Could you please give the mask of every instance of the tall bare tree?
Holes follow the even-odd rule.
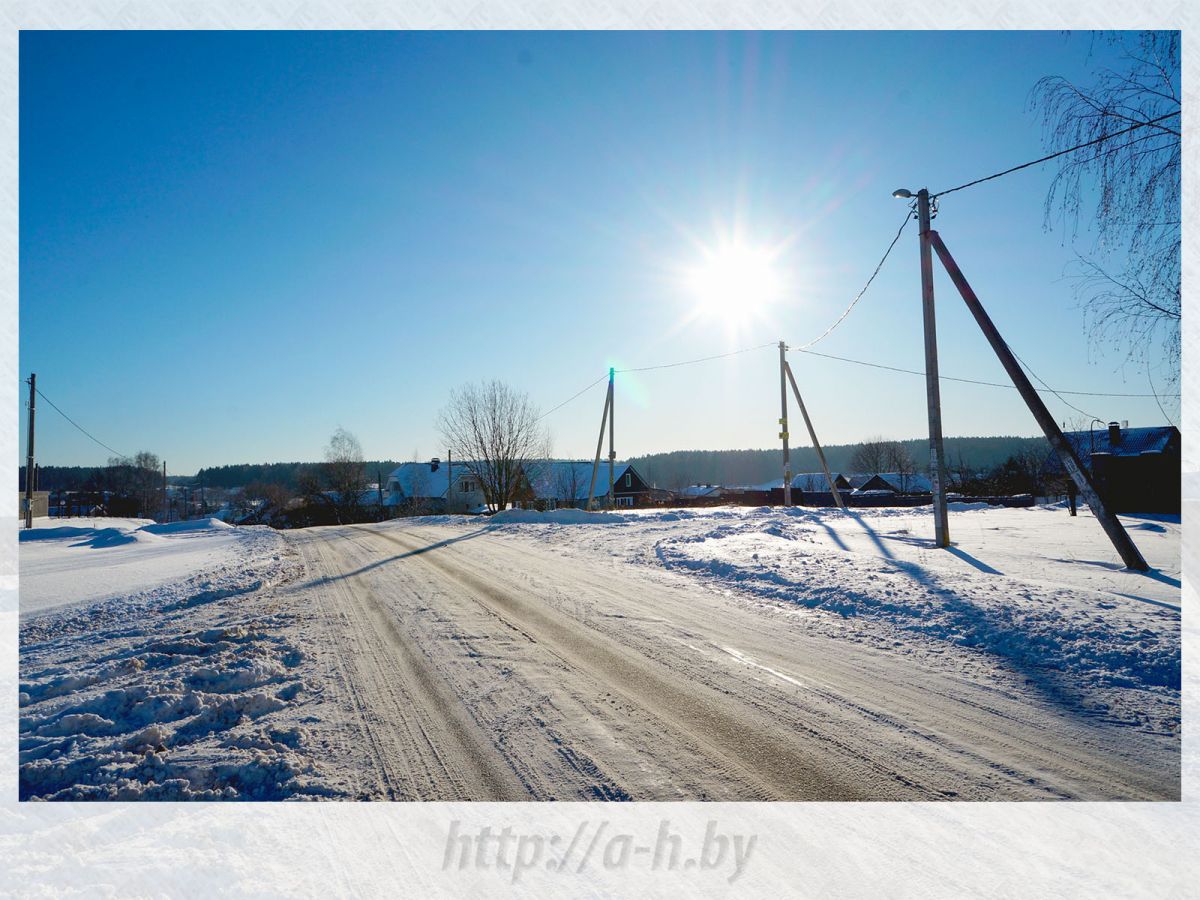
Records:
[[[1091,84],[1078,84],[1057,74],[1041,78],[1030,95],[1031,105],[1042,114],[1044,142],[1048,150],[1056,151],[1104,138],[1144,122],[1148,125],[1063,156],[1044,203],[1046,228],[1059,221],[1075,239],[1081,223],[1095,225],[1093,246],[1078,258],[1076,293],[1088,317],[1090,337],[1095,345],[1121,352],[1126,360],[1146,364],[1148,376],[1153,354],[1161,354],[1167,384],[1178,383],[1180,351],[1181,120],[1180,33],[1175,31],[1101,33],[1092,40],[1116,49],[1118,65],[1099,69]]]
[[[366,470],[360,443],[353,434],[339,426],[331,437],[325,451],[325,462],[323,468],[324,479],[331,496],[338,523],[354,522],[361,517],[362,496],[366,488]]]
[[[453,390],[447,405],[440,413],[439,427],[446,445],[456,459],[456,466],[462,465],[478,479],[487,506],[493,511],[505,509],[530,482],[535,465],[543,463],[550,456],[548,434],[540,422],[538,410],[524,394],[499,381],[492,380],[463,386]]]

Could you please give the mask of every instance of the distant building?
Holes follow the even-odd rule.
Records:
[[[792,482],[792,489],[810,492],[829,492],[829,486],[828,481],[824,472],[802,473],[794,476]],[[852,489],[850,482],[842,473],[829,473],[839,491],[848,491]]]
[[[1181,509],[1181,434],[1175,426],[1124,428],[1112,421],[1106,428],[1066,433],[1066,438],[1091,476],[1103,498],[1114,512],[1152,512],[1179,513]],[[1067,477],[1057,453],[1051,452],[1045,463],[1044,472],[1048,478],[1065,481]]]
[[[479,512],[485,509],[486,499],[479,479],[466,462],[454,462],[452,467],[437,459],[427,463],[405,462],[388,476],[383,505],[394,509],[421,512]],[[593,461],[557,460],[531,463],[526,468],[525,483],[513,502],[520,507],[545,509],[586,507],[592,477]],[[616,463],[613,474],[614,507],[632,507],[642,505],[652,490],[630,463]],[[609,491],[608,461],[602,461],[596,474],[595,485],[592,491],[595,508],[606,504]]]
[[[49,516],[49,491],[33,491],[32,501],[33,515],[35,518]],[[18,491],[18,517],[22,519],[25,517],[25,512],[26,496],[24,491]],[[34,485],[38,481],[34,479]]]
[[[888,491],[898,494],[923,494],[932,492],[932,484],[929,478],[923,474],[913,473],[880,473],[869,477],[855,489],[862,492],[875,491]]]
[[[405,462],[389,473],[385,487],[383,505],[395,511],[430,513],[458,513],[482,511],[486,502],[480,481],[463,462],[446,463],[434,458],[428,462]]]
[[[522,501],[522,505],[546,509],[563,508],[586,508],[590,489],[593,499],[593,509],[606,504],[609,491],[609,472],[607,460],[602,460],[596,472],[595,487],[591,486],[594,461],[556,460],[532,465],[530,483],[532,498]],[[613,506],[618,507],[634,507],[643,505],[654,491],[630,463],[615,463],[613,473]]]

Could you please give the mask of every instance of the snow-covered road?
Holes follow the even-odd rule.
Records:
[[[1140,720],[1098,712],[1089,679],[1041,672],[1028,652],[1000,653],[945,640],[945,635],[912,633],[902,647],[893,624],[787,603],[700,580],[694,570],[661,565],[671,555],[660,539],[646,541],[660,564],[630,566],[638,551],[627,526],[640,527],[635,516],[614,526],[499,525],[451,519],[307,530],[287,535],[303,556],[307,576],[289,588],[299,602],[321,611],[318,637],[338,713],[316,726],[354,774],[356,795],[404,799],[914,799],[1167,798],[1179,796],[1178,733],[1160,721],[1178,715],[1178,687],[1123,700],[1149,709]],[[971,568],[975,578],[1007,591],[1012,578]],[[853,564],[844,570],[848,596],[860,592]],[[1061,601],[1067,590],[1058,582],[1044,590]],[[1146,606],[1174,619],[1177,662],[1177,612]],[[759,520],[748,533],[771,536]]]
[[[20,788],[22,799],[972,799],[1174,799],[1180,795],[1180,652],[1179,525],[1177,519],[1126,518],[1153,571],[1145,575],[1119,569],[1095,521],[1054,509],[955,509],[951,551],[931,548],[927,510],[874,510],[846,516],[829,510],[717,508],[608,514],[507,512],[490,519],[446,516],[286,532],[205,522],[145,529],[141,523],[49,523],[21,542]]]

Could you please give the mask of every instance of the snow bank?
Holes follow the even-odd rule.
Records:
[[[282,538],[266,526],[234,528],[212,518],[159,525],[139,519],[40,519],[34,529],[21,531],[19,607],[23,624],[34,617],[61,612],[71,607],[94,607],[89,613],[68,616],[88,618],[130,614],[147,602],[195,604],[254,589],[279,579]],[[111,601],[106,609],[96,606],[104,601]]]
[[[302,568],[279,534],[265,527],[237,529],[206,521],[159,526],[147,532],[157,543],[152,557],[113,550],[82,550],[65,543],[57,552],[82,557],[73,582],[57,579],[82,604],[22,618],[19,705],[19,792],[21,800],[205,800],[228,799],[266,800],[326,796],[333,793],[319,769],[319,750],[306,727],[305,711],[321,694],[311,656],[296,644],[301,613],[284,611],[273,599],[274,588],[299,574]],[[196,543],[208,548],[213,534],[220,538],[214,568],[156,586],[153,579],[170,568],[163,555],[190,555]],[[89,574],[108,561],[127,570],[124,577],[148,579],[138,591],[89,602]],[[37,587],[38,575],[28,576],[22,556],[22,593]],[[48,543],[78,540],[79,534],[41,538]]]
[[[496,514],[488,519],[488,524],[514,524],[519,523],[576,525],[581,524],[620,524],[628,521],[624,515],[607,512],[593,512],[577,509],[561,509],[546,511],[511,509]]]

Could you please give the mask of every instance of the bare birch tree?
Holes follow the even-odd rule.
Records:
[[[1103,33],[1092,38],[1117,49],[1118,65],[1100,69],[1091,84],[1077,84],[1056,74],[1039,79],[1030,96],[1031,105],[1042,113],[1044,142],[1051,152],[1098,140],[1141,123],[1153,123],[1063,156],[1045,200],[1046,228],[1059,221],[1074,239],[1082,222],[1094,225],[1095,241],[1087,254],[1079,254],[1075,291],[1086,313],[1093,343],[1122,353],[1127,361],[1149,364],[1155,352],[1166,365],[1166,382],[1178,383],[1180,354],[1181,118],[1180,34],[1177,30]]]
[[[453,390],[447,405],[440,413],[439,428],[446,444],[458,464],[465,467],[478,481],[488,507],[493,511],[504,510],[535,478],[534,472],[549,456],[549,436],[539,420],[539,412],[526,395],[501,382],[493,380],[463,386]]]

